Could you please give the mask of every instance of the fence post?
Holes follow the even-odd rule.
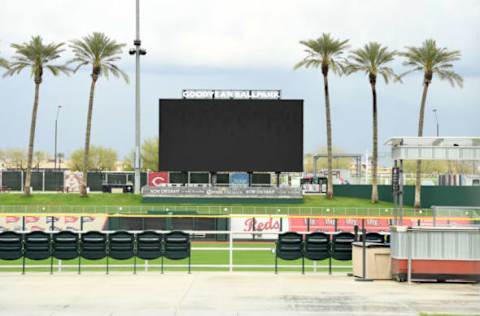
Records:
[[[232,219],[230,216],[230,222],[229,229],[230,227],[229,238],[229,272],[233,272],[233,241],[232,224]]]

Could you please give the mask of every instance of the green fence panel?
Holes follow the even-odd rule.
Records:
[[[480,186],[422,186],[421,191],[421,203],[423,208],[429,208],[434,205],[439,205],[452,206],[456,205],[465,206],[480,206]],[[334,185],[334,193],[336,196],[351,197],[367,199],[371,198],[371,185]],[[379,198],[381,201],[393,202],[393,197],[391,185],[378,185]],[[415,186],[404,186],[404,205],[409,206],[413,206],[414,202],[414,198]]]
[[[20,191],[22,190],[21,177],[21,171],[3,171],[2,174],[2,185],[13,191]]]

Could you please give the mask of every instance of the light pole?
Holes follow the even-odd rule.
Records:
[[[57,109],[55,123],[55,131],[54,150],[54,169],[57,169],[57,147],[58,125],[58,121],[60,110],[63,107],[60,105],[56,107],[58,108]]]
[[[431,110],[433,111],[435,117],[436,123],[436,136],[439,137],[439,123],[437,114],[438,110],[436,109]]]
[[[140,22],[139,11],[140,9],[139,0],[136,0],[136,37],[134,43],[135,48],[130,49],[129,52],[130,55],[135,55],[135,62],[136,66],[135,75],[135,147],[134,168],[135,172],[134,193],[136,194],[140,194],[140,170],[141,152],[140,148],[141,144],[140,123],[140,55],[146,55],[146,50],[141,48],[140,31]]]

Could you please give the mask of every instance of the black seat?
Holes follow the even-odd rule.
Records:
[[[187,258],[189,259],[188,266],[188,272],[191,273],[190,262],[190,258],[191,248],[190,237],[187,233],[179,231],[174,231],[164,235],[164,256],[169,259],[174,260],[179,260]],[[163,269],[163,260],[162,262],[162,271]]]
[[[94,231],[90,231],[81,235],[80,252],[79,260],[78,265],[78,273],[80,273],[81,262],[81,258],[92,260],[98,260],[107,257],[106,268],[106,272],[108,275],[108,268],[107,245],[107,238],[106,234],[100,232]]]
[[[147,260],[151,260],[159,258],[162,256],[162,248],[163,234],[158,233],[151,231],[146,231],[136,235],[136,244],[137,242],[136,256],[142,259]]]
[[[296,260],[302,258],[302,272],[304,272],[303,251],[303,240],[302,235],[294,232],[287,232],[285,233],[279,234],[278,239],[276,243],[275,260],[275,273],[279,272],[278,271],[278,258],[286,260]]]
[[[385,239],[384,235],[374,232],[368,232],[370,233],[366,233],[366,242],[377,243],[385,243]],[[360,237],[360,241],[363,241],[363,234],[361,234]]]
[[[0,232],[0,260],[13,260],[20,259],[23,255],[23,234],[18,233],[10,231]]]
[[[352,260],[352,243],[354,240],[354,234],[346,232],[342,232],[332,236],[332,241],[331,254],[332,258],[337,260],[344,261]]]
[[[132,258],[134,255],[134,235],[131,233],[123,231],[119,231],[108,235],[109,243],[109,253],[108,251],[110,257],[116,259],[123,260]]]
[[[322,260],[326,259],[330,257],[330,237],[328,234],[320,232],[315,232],[305,236],[305,240],[304,253],[305,257],[311,260]]]
[[[94,231],[90,231],[81,235],[80,254],[83,258],[87,259],[94,260],[102,259],[106,257],[106,243],[107,239],[105,234],[100,232]]]
[[[36,260],[43,260],[49,258],[51,254],[50,241],[50,234],[40,231],[36,231],[25,234],[24,239],[24,256],[29,259]]]
[[[71,260],[77,258],[79,254],[78,251],[78,244],[79,238],[78,234],[70,231],[61,231],[52,235],[52,257],[62,260]]]

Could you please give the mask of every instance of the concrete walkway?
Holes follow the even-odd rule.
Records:
[[[233,273],[211,272],[198,272],[191,275],[171,272],[163,275],[152,272],[135,275],[118,272],[108,276],[96,273],[87,273],[80,275],[66,273],[56,274],[52,276],[41,273],[31,273],[24,276],[11,273],[0,273],[0,316],[19,315],[90,315],[132,316],[155,315],[197,315],[201,316],[234,315],[242,316],[327,315],[417,315],[421,312],[467,314],[480,314],[480,286],[468,284],[410,284],[390,281],[356,282],[352,278],[341,275],[323,275],[283,273],[278,275],[271,273],[237,272]]]

